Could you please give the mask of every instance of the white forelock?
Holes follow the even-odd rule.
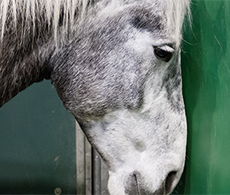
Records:
[[[54,37],[57,38],[57,31],[60,17],[62,10],[64,15],[63,24],[64,28],[71,28],[72,24],[75,22],[76,18],[75,19],[76,12],[79,17],[83,18],[87,10],[91,0],[26,0],[0,0],[0,36],[2,41],[6,28],[6,24],[9,23],[13,26],[16,26],[17,18],[18,14],[24,15],[22,23],[24,23],[27,29],[28,27],[34,28],[34,26],[31,26],[31,21],[35,21],[36,17],[44,18],[44,21],[50,24],[50,28],[54,33]],[[148,3],[154,5],[154,9],[164,10],[165,19],[164,23],[166,23],[169,31],[177,36],[181,36],[181,31],[184,18],[184,14],[189,13],[189,8],[190,0],[142,0]],[[119,4],[128,3],[120,0],[113,0],[114,1],[119,1]],[[128,2],[132,3],[136,0],[130,0]]]

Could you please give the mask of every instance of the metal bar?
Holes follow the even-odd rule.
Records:
[[[85,194],[87,195],[91,195],[92,193],[92,148],[86,137],[85,138],[84,142],[85,148]]]
[[[92,152],[93,160],[92,158],[93,164],[93,173],[92,171],[93,177],[93,195],[101,195],[101,162],[100,157],[96,150],[93,149]]]
[[[106,164],[105,164],[103,160],[101,160],[101,194],[103,195],[107,195],[109,194],[107,184],[108,186],[108,177],[109,179],[108,168]]]
[[[76,122],[76,157],[77,183],[76,188],[77,186],[77,195],[108,195],[109,193],[107,187],[108,175],[108,171],[107,167],[96,150],[93,149],[82,131],[78,124]]]
[[[85,187],[86,186],[85,181],[85,156],[84,139],[85,139],[84,135],[81,130],[78,124],[76,122],[76,173],[77,171],[76,176],[77,181],[76,188],[77,188],[76,190],[77,194],[86,194]]]

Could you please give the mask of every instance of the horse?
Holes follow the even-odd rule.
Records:
[[[20,92],[32,84],[46,79],[50,79],[65,107],[76,119],[91,144],[99,153],[109,168],[109,175],[108,188],[111,195],[171,194],[181,176],[185,162],[187,127],[182,91],[180,60],[183,21],[186,15],[189,15],[189,0],[51,0],[0,0],[0,106],[2,106]]]

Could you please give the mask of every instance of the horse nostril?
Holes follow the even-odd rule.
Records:
[[[139,172],[135,171],[131,173],[128,178],[127,183],[126,181],[125,193],[129,195],[139,195],[140,193],[140,188],[139,183],[141,179],[141,174]]]
[[[176,177],[177,173],[176,171],[173,171],[169,173],[166,179],[165,184],[165,188],[166,194],[167,194],[171,193],[173,185],[174,182]]]
[[[161,184],[157,190],[155,191],[154,192],[147,188],[147,184],[146,186],[144,182],[144,179],[140,173],[136,171],[133,171],[129,176],[126,183],[125,189],[125,193],[129,195],[143,195],[141,194],[147,195],[151,195],[149,194],[156,195],[163,195],[172,193],[172,191],[175,186],[177,178],[177,171],[171,171],[167,176],[165,180]]]

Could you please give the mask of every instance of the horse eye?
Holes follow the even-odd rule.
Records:
[[[172,47],[167,46],[163,46],[161,47],[154,47],[154,53],[159,60],[162,60],[166,62],[169,62],[172,57],[174,50]]]

